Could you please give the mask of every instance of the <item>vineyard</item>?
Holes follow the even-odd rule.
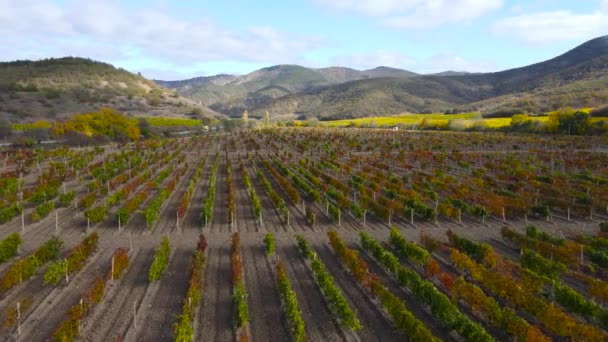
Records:
[[[421,132],[320,128],[270,128],[98,147],[0,151],[0,340],[5,341],[549,341],[608,341],[608,138],[598,137],[504,135],[499,133]]]

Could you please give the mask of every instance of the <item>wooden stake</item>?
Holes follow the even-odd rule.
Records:
[[[21,306],[20,302],[17,302],[17,334],[20,335],[21,333],[21,326],[20,322],[21,316]]]
[[[24,212],[22,211],[21,215],[22,231],[23,232],[25,232],[25,227]]]
[[[114,279],[115,262],[115,257],[113,256],[112,255],[111,262],[111,280],[113,283]]]
[[[502,207],[502,218],[503,222],[506,222],[506,218],[505,209],[506,208]]]
[[[58,231],[58,213],[59,212],[55,211],[55,229],[57,233]]]
[[[65,277],[66,283],[69,283],[69,277],[67,263],[67,259],[64,259],[65,267]]]

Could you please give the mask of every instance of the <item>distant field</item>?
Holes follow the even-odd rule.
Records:
[[[400,125],[419,125],[424,121],[430,125],[448,125],[451,120],[453,124],[461,125],[468,128],[480,123],[489,128],[498,128],[511,125],[511,118],[490,118],[486,119],[481,117],[480,113],[465,113],[463,114],[403,114],[394,116],[372,117],[355,119],[327,121],[321,123],[322,126],[331,127],[364,126],[375,125],[379,127],[384,127]],[[530,119],[545,123],[550,119],[547,115],[543,117],[529,117]],[[591,122],[608,121],[608,118],[591,118]]]
[[[199,126],[202,124],[200,120],[183,118],[157,117],[153,117],[143,116],[149,123],[153,127],[178,127],[176,126],[193,127]],[[16,131],[21,131],[34,129],[39,128],[51,128],[51,123],[44,121],[33,123],[26,123],[12,124],[12,129]],[[140,117],[136,117],[131,119],[136,123]]]
[[[357,126],[363,126],[373,124],[380,126],[389,126],[401,124],[409,125],[414,124],[420,124],[425,118],[429,124],[435,124],[448,123],[449,120],[460,119],[469,120],[480,116],[476,113],[467,113],[463,114],[451,114],[447,115],[443,114],[403,114],[395,116],[372,117],[355,119],[328,121],[322,123],[323,126],[334,127]]]
[[[159,117],[148,117],[144,116],[152,127],[171,127],[180,126],[195,127],[201,125],[201,121],[196,119],[179,118]],[[135,118],[136,120],[140,118]]]

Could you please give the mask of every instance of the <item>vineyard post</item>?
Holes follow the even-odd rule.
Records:
[[[593,207],[591,207],[590,210],[590,218],[589,216],[590,220],[593,220]]]
[[[22,228],[22,232],[25,232],[25,222],[23,208],[22,210],[21,217],[21,221],[22,225],[21,223]]]
[[[176,229],[179,230],[179,211],[177,211],[176,214]]]
[[[89,231],[90,227],[90,220],[91,219],[87,218],[87,233]]]
[[[17,334],[20,335],[21,333],[21,326],[20,322],[21,316],[21,306],[20,302],[17,302]]]
[[[458,208],[458,218],[459,224],[462,224],[462,212],[460,208]]]
[[[118,218],[118,230],[121,231],[121,219],[119,215]]]
[[[66,283],[69,283],[69,279],[68,266],[67,259],[64,258],[65,268],[65,277]]]
[[[115,258],[116,257],[112,256],[111,261],[111,282],[115,281],[114,280],[114,276],[115,262]]]
[[[584,249],[582,244],[581,243],[580,250],[580,263],[583,264],[584,260]]]
[[[527,226],[528,222],[527,213],[525,213],[524,216],[525,223]]]
[[[132,233],[133,232],[129,231],[129,243],[130,251],[134,250],[133,249],[132,238]]]
[[[389,210],[388,223],[389,227],[391,225],[392,217],[392,210],[393,209]]]
[[[327,200],[326,203],[326,215],[329,216],[329,200]]]
[[[264,226],[263,225],[262,212],[262,211],[261,209],[259,215],[260,227]]]
[[[80,315],[82,318],[84,311],[84,303],[83,298],[81,298],[80,303]],[[80,331],[81,319],[78,320],[77,331],[76,335],[77,337],[80,333]]]
[[[366,226],[366,218],[367,210],[364,210],[363,215],[363,225]]]
[[[341,226],[341,210],[342,209],[338,208],[338,225]]]
[[[414,209],[412,209],[414,208],[410,209],[410,222],[413,227],[414,225]]]
[[[58,232],[58,213],[59,212],[55,211],[55,231]]]
[[[286,223],[288,227],[290,225],[289,221],[290,223],[289,216],[289,210],[287,210],[286,213]]]
[[[506,208],[502,207],[502,218],[503,222],[506,222],[506,218],[505,209]]]
[[[306,210],[305,200],[303,198],[302,201],[302,209],[304,213]]]
[[[570,221],[571,221],[570,216],[570,207],[568,207],[567,210],[567,220]]]
[[[66,194],[66,186],[65,182],[62,182],[63,194]]]

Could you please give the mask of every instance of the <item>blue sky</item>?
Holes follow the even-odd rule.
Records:
[[[371,68],[382,65],[429,73],[447,70],[463,70],[477,72],[496,71],[525,65],[552,58],[594,37],[608,34],[608,0],[331,0],[253,1],[249,0],[129,1],[95,0],[84,1],[66,0],[0,0],[0,60],[33,59],[67,56],[81,56],[108,62],[151,78],[178,79],[221,73],[247,73],[259,68],[277,64],[297,64],[311,67],[344,66],[360,69]]]

